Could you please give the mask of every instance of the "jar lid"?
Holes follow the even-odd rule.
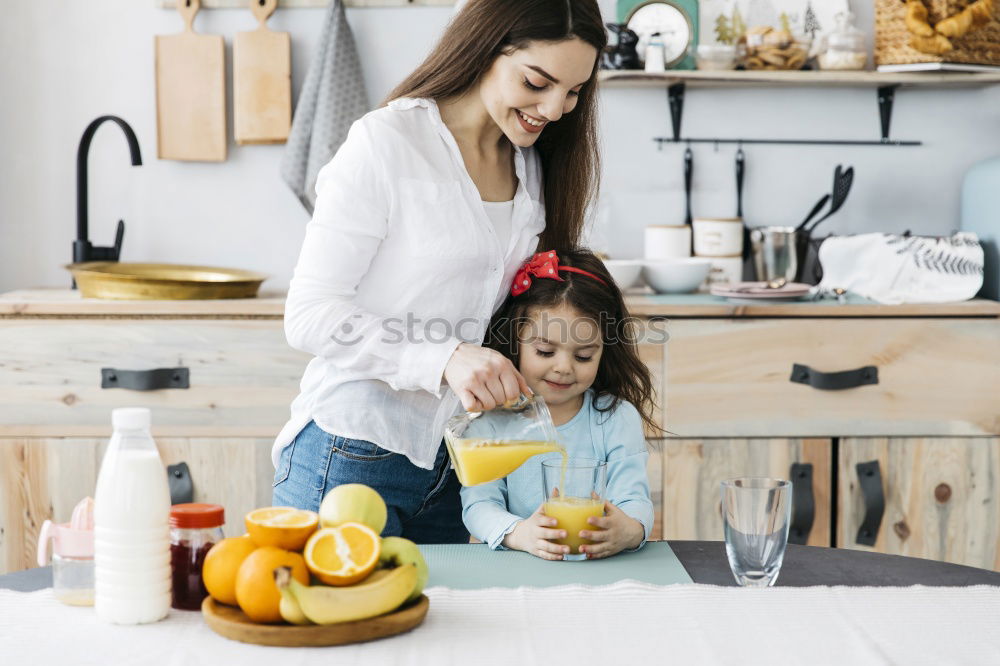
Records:
[[[216,504],[198,503],[175,504],[171,508],[169,521],[170,527],[185,528],[205,528],[218,527],[224,524],[224,507]]]

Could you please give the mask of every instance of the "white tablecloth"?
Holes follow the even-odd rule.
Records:
[[[877,664],[1000,664],[1000,588],[982,586],[963,588],[858,588],[836,587],[745,589],[697,585],[654,586],[627,581],[610,586],[590,588],[578,585],[547,589],[427,590],[432,603],[425,623],[409,634],[364,644],[326,648],[275,648],[236,643],[212,633],[197,612],[172,611],[165,621],[133,628],[99,624],[92,609],[67,607],[56,601],[49,590],[27,593],[0,590],[0,665],[61,666],[70,664],[204,666],[378,665],[403,664],[442,666],[449,664],[616,666],[627,664],[829,664],[844,665]]]

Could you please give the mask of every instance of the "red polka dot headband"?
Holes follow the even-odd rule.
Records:
[[[587,271],[578,268],[566,266],[559,266],[559,258],[554,251],[538,252],[519,269],[511,287],[511,294],[516,297],[528,290],[532,283],[532,277],[553,279],[563,281],[558,272],[567,271],[582,274],[592,278],[603,284],[608,285],[603,279]]]

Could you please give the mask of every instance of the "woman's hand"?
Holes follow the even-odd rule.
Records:
[[[557,520],[542,513],[542,504],[531,516],[519,522],[511,532],[504,537],[503,543],[507,548],[524,551],[544,559],[553,560],[561,560],[564,554],[569,552],[569,546],[552,543],[552,539],[566,538],[565,530],[550,528],[557,524]]]
[[[521,393],[532,396],[532,391],[521,374],[517,371],[512,362],[497,351],[468,343],[460,343],[452,355],[445,369],[444,376],[446,381],[462,402],[464,408],[469,412],[486,411],[506,402],[516,400]]]
[[[627,515],[619,508],[610,502],[605,501],[605,517],[588,517],[588,523],[598,528],[597,530],[581,530],[580,536],[595,543],[580,546],[580,551],[586,553],[588,559],[598,559],[608,557],[624,550],[638,547],[642,542],[645,533],[645,529],[641,522]]]

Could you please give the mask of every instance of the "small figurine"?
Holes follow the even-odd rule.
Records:
[[[635,70],[642,69],[637,51],[638,35],[624,24],[607,23],[606,25],[617,37],[617,45],[609,47],[602,53],[601,62],[601,69],[612,70]]]

